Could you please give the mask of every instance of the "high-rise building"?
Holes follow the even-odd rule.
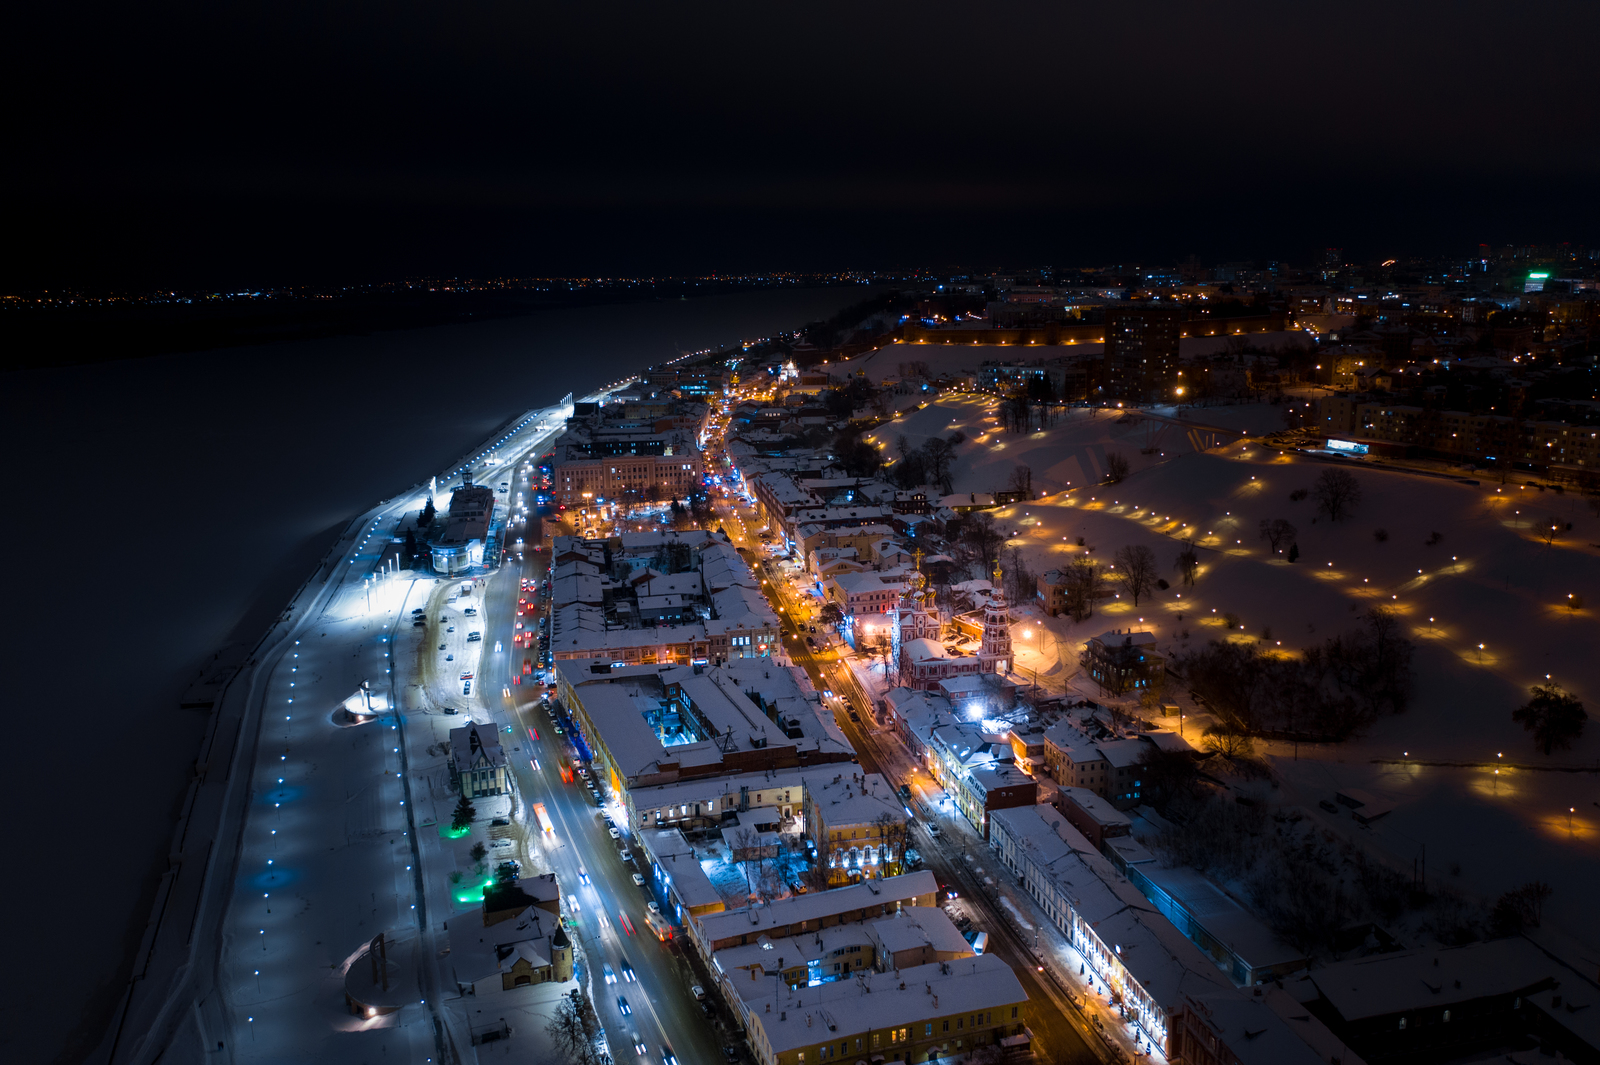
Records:
[[[1169,302],[1137,301],[1109,307],[1106,315],[1104,357],[1104,390],[1109,397],[1139,400],[1153,398],[1171,399],[1178,379],[1179,339],[1188,311],[1183,305]]]

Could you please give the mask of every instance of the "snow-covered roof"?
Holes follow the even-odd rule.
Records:
[[[1181,1003],[1181,992],[1229,985],[1212,961],[1188,940],[1060,814],[1048,808],[1029,806],[990,812],[991,838],[998,832],[1013,840],[1034,870],[1028,875],[1048,879],[1101,941],[1113,949],[1130,976],[1157,1005],[1169,1012]]]
[[[907,906],[895,917],[870,923],[872,934],[885,952],[892,955],[905,951],[921,948],[956,957],[970,956],[973,952],[969,944],[945,912],[937,907]]]
[[[880,1027],[887,1017],[909,1026],[961,1014],[1025,1005],[1027,995],[1009,965],[993,954],[882,972],[865,971],[858,978],[793,989],[775,985],[779,979],[775,974],[754,981],[734,980],[729,985],[741,994],[755,1023],[760,1023],[771,1052],[777,1054],[818,1043],[823,1032],[839,1037]],[[764,1002],[774,1002],[770,1013],[759,1008]]]
[[[1326,1059],[1310,1046],[1287,1021],[1271,1008],[1265,998],[1242,994],[1235,990],[1218,988],[1186,996],[1197,1008],[1204,1022],[1229,1049],[1239,1065],[1325,1065]],[[1340,1045],[1337,1059],[1344,1065],[1352,1065],[1360,1061]],[[1303,1025],[1324,1027],[1306,1012]]]
[[[507,764],[506,756],[500,744],[497,727],[491,724],[473,724],[450,729],[449,736],[452,756],[457,772],[487,768],[491,769],[503,767]]]
[[[898,904],[917,899],[934,900],[938,885],[931,870],[920,871],[881,879],[867,880],[851,885],[820,892],[810,892],[762,904],[710,915],[700,920],[703,940],[708,944],[748,936],[752,942],[759,934],[789,935],[791,928],[800,932],[800,925],[848,916],[863,910],[877,910],[872,916],[882,916],[885,905],[892,912]]]
[[[1525,993],[1554,978],[1560,967],[1525,938],[1509,938],[1450,949],[1405,951],[1372,956],[1324,966],[1309,973],[1313,983],[1346,1022],[1445,1006],[1492,996]]]
[[[880,817],[887,817],[896,823],[905,823],[906,814],[891,785],[881,774],[821,770],[806,775],[806,795],[808,803],[815,807],[824,831],[872,824]]]

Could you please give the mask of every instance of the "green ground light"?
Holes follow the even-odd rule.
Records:
[[[458,888],[454,896],[457,902],[464,905],[469,905],[482,902],[485,889],[495,883],[493,875],[486,875],[481,882],[466,884]]]
[[[458,839],[470,834],[471,830],[470,825],[464,828],[458,830],[449,824],[441,823],[438,830],[441,837],[447,839]]]

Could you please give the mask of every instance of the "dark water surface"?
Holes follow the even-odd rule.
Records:
[[[795,290],[562,311],[465,325],[17,373],[1,377],[13,494],[8,536],[12,586],[3,626],[11,739],[4,747],[9,843],[3,883],[8,955],[0,1006],[0,1059],[17,1062],[75,1058],[97,1045],[145,922],[204,725],[202,714],[178,709],[178,697],[213,651],[233,641],[252,645],[347,522],[376,502],[440,471],[515,414],[606,383],[691,350],[795,328],[866,296],[865,289]]]

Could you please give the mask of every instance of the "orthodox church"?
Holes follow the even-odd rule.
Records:
[[[1002,588],[1001,573],[997,560],[993,574],[995,591],[986,608],[979,655],[952,654],[943,644],[942,635],[945,619],[934,602],[934,595],[920,569],[921,556],[918,552],[917,567],[895,609],[896,619],[892,628],[893,652],[901,686],[921,691],[937,690],[941,682],[958,677],[990,673],[1005,675],[1011,672],[1013,661],[1009,616]]]

